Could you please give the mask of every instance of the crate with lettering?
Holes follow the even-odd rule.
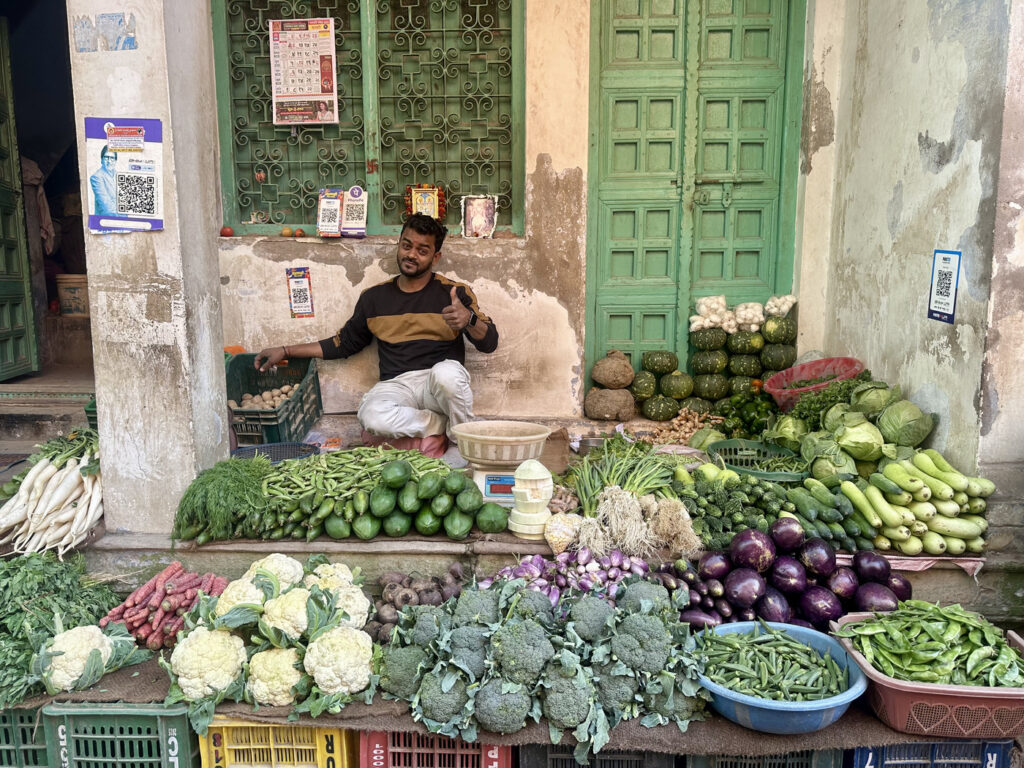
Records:
[[[201,768],[250,768],[255,765],[264,768],[358,768],[358,732],[329,727],[318,727],[289,724],[269,724],[228,718],[217,714],[204,737],[200,737]]]
[[[844,751],[837,749],[795,751],[785,754],[761,755],[712,755],[690,756],[686,757],[686,768],[842,768],[844,764]]]
[[[0,765],[18,768],[44,767],[49,765],[43,728],[38,709],[10,709],[0,711]]]
[[[988,741],[955,739],[950,741],[905,743],[881,747],[859,747],[853,751],[853,768],[1010,768],[1010,754],[1014,744],[1013,739]]]
[[[65,768],[126,768],[199,768],[198,743],[188,721],[186,705],[166,706],[155,704],[124,704],[68,703],[47,705],[42,709],[46,748],[50,765]]]
[[[511,747],[468,742],[439,735],[410,732],[360,732],[359,761],[360,768],[512,768]]]
[[[235,354],[227,363],[226,378],[227,398],[236,405],[231,407],[232,428],[240,445],[288,442],[301,442],[323,412],[317,365],[315,359],[295,359],[262,373],[254,367],[254,353]],[[287,385],[291,388],[285,400],[275,407],[256,409],[242,407],[243,394],[255,395],[278,390]]]

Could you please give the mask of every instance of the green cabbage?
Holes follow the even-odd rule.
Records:
[[[825,430],[831,433],[838,429],[842,424],[843,415],[851,410],[851,406],[847,403],[843,402],[835,404],[824,413],[821,420]]]
[[[815,459],[811,466],[811,470],[813,477],[820,480],[835,474],[848,474],[852,475],[856,474],[856,467],[852,458],[847,454],[840,450],[839,459],[839,463],[834,462],[831,458],[824,456]]]
[[[901,399],[902,395],[899,386],[890,389],[886,383],[874,381],[863,384],[855,389],[850,397],[851,410],[865,414],[868,419],[873,419],[888,405]]]
[[[840,448],[856,460],[863,461],[876,461],[882,457],[882,447],[885,442],[879,429],[868,421],[863,413],[851,412],[843,415],[843,423],[834,433],[835,439]]]
[[[885,440],[890,443],[894,443],[901,446],[914,447],[920,444],[930,433],[933,427],[933,416],[925,413],[910,400],[900,400],[889,405],[879,414],[876,424]]]
[[[721,432],[710,427],[703,427],[691,436],[687,446],[701,450],[706,450],[708,446],[714,443],[726,440],[726,435]]]
[[[763,432],[762,438],[795,452],[800,450],[801,440],[808,432],[807,423],[802,419],[789,415],[785,415],[780,417],[774,428]]]

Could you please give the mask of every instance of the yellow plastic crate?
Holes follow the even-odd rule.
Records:
[[[216,716],[205,737],[200,737],[200,755],[202,768],[358,768],[359,756],[359,732],[327,727],[267,724]]]

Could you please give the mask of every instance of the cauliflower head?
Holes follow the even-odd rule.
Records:
[[[309,644],[304,660],[304,669],[312,676],[318,688],[325,694],[347,693],[354,694],[364,690],[369,684],[372,667],[373,642],[367,633],[348,627],[338,627],[325,633]]]
[[[343,611],[348,615],[348,619],[342,619],[339,625],[361,630],[367,622],[371,605],[370,601],[363,592],[361,588],[351,583],[334,589],[337,601],[337,608]]]
[[[267,601],[264,607],[263,621],[269,626],[280,630],[290,639],[300,638],[308,626],[307,602],[310,595],[309,589],[298,587],[289,590],[282,595]]]
[[[59,633],[54,637],[49,649],[52,654],[61,653],[50,661],[48,676],[51,687],[67,691],[72,690],[84,671],[88,657],[93,649],[99,649],[104,666],[108,661],[113,650],[113,643],[97,625],[84,625]]]
[[[219,597],[214,612],[215,616],[220,617],[224,615],[234,607],[244,604],[263,605],[265,598],[264,592],[259,588],[248,578],[240,578],[229,583]]]
[[[312,572],[304,577],[304,584],[308,589],[315,585],[326,591],[337,589],[344,586],[353,584],[353,574],[347,565],[341,562],[320,564]]]
[[[302,581],[304,574],[304,569],[301,563],[297,560],[281,553],[274,553],[252,563],[243,577],[251,580],[255,575],[258,569],[264,569],[274,574],[283,590]]]
[[[271,706],[286,706],[292,704],[294,700],[292,689],[302,678],[302,673],[295,665],[300,661],[295,648],[276,648],[254,654],[250,660],[246,691],[257,704]]]
[[[193,701],[205,698],[229,688],[239,675],[247,658],[243,640],[225,630],[210,630],[202,625],[180,639],[174,648],[170,660],[171,670],[177,676],[179,685],[186,700]]]

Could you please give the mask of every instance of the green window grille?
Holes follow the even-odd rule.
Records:
[[[430,183],[441,187],[447,199],[447,225],[459,227],[463,194],[498,195],[498,228],[523,232],[524,161],[523,38],[526,0],[213,0],[224,219],[240,233],[277,233],[283,225],[314,228],[319,189],[360,185],[369,192],[368,233],[396,233],[405,215],[405,186]],[[270,19],[334,17],[336,42],[339,124],[322,126],[277,126],[273,125],[268,32]]]

